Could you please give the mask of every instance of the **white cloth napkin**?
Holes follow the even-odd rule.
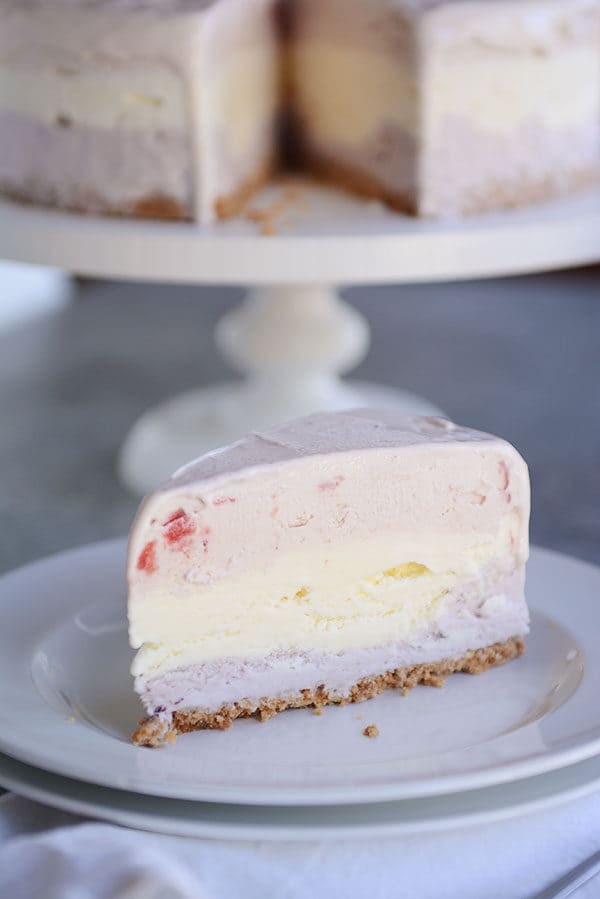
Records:
[[[527,899],[600,848],[600,793],[547,812],[499,823],[430,835],[357,842],[284,843],[195,840],[144,833],[82,819],[8,794],[0,799],[0,899],[241,899],[355,899]],[[599,899],[600,880],[579,890],[575,899]]]

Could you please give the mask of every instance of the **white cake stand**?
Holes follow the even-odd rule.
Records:
[[[242,381],[191,391],[148,411],[134,425],[122,448],[119,466],[122,479],[135,492],[147,492],[185,461],[245,433],[309,411],[392,404],[409,413],[437,413],[436,406],[413,394],[339,378],[363,358],[370,342],[367,321],[336,294],[340,285],[437,281],[518,274],[592,263],[600,260],[600,187],[570,199],[526,209],[453,222],[422,222],[308,183],[268,187],[253,203],[253,209],[281,210],[273,219],[275,234],[265,235],[257,222],[242,218],[208,228],[184,223],[145,222],[78,216],[0,202],[0,257],[61,267],[81,275],[169,282],[252,285],[244,304],[218,322],[215,338],[222,353],[245,377]]]

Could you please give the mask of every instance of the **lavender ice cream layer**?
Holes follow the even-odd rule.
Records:
[[[419,214],[434,217],[457,214],[475,213],[502,207],[517,206],[567,194],[578,188],[594,182],[600,174],[600,125],[596,122],[587,126],[560,129],[547,127],[543,122],[530,119],[508,134],[498,134],[477,126],[463,118],[448,116],[440,123],[436,140],[425,150],[420,163],[421,190],[419,201]]]
[[[149,130],[135,129],[111,130],[82,127],[65,119],[49,125],[23,114],[3,111],[0,115],[0,190],[29,201],[92,212],[129,212],[150,199],[162,198],[181,210],[182,217],[192,216],[192,186],[191,153],[187,138],[183,133],[172,130]]]
[[[327,652],[302,649],[275,651],[266,656],[239,658],[222,658],[174,669],[155,677],[136,677],[136,688],[149,715],[162,715],[193,708],[212,713],[225,705],[243,700],[278,699],[323,685],[331,695],[345,696],[351,687],[363,679],[401,668],[459,658],[467,652],[525,635],[528,631],[529,618],[524,596],[524,566],[504,575],[482,592],[480,578],[445,596],[438,615],[409,639],[384,645],[337,652]]]

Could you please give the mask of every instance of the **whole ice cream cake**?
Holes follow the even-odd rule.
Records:
[[[600,0],[0,0],[0,192],[21,200],[92,213],[194,220],[205,224],[236,214],[276,167],[293,164],[334,184],[416,215],[434,218],[484,212],[566,195],[598,180],[600,165]]]
[[[405,691],[420,682],[439,686],[452,671],[478,673],[521,654],[529,624],[523,578],[528,554],[529,482],[526,464],[513,446],[500,439],[435,418],[405,418],[392,411],[363,410],[305,417],[267,433],[255,433],[230,446],[208,454],[184,467],[163,487],[144,500],[131,531],[128,562],[130,642],[137,651],[132,668],[136,690],[149,714],[132,736],[135,744],[157,745],[187,730],[229,727],[235,718],[256,715],[263,720],[284,709],[365,700],[391,686]]]

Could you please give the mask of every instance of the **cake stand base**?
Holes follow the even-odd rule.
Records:
[[[220,350],[232,366],[247,375],[244,380],[193,390],[165,402],[144,414],[135,424],[126,439],[119,458],[119,475],[127,487],[137,493],[148,493],[182,465],[205,452],[238,439],[249,431],[265,429],[289,419],[319,411],[331,411],[368,406],[400,408],[405,414],[444,414],[426,400],[407,392],[365,383],[341,380],[340,374],[355,366],[368,352],[370,334],[366,319],[329,287],[315,286],[305,287],[271,286],[251,291],[240,307],[224,317],[217,326],[215,337]]]

